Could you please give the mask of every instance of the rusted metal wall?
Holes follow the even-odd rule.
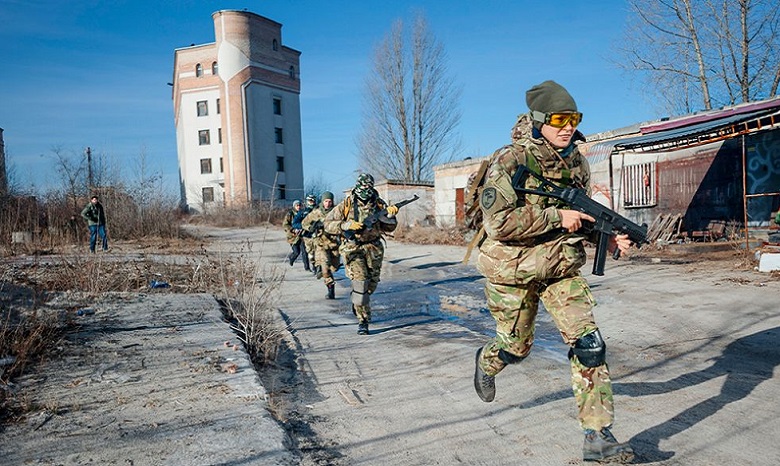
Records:
[[[742,151],[742,136],[696,147],[665,152],[624,153],[612,155],[612,178],[610,186],[609,162],[605,160],[592,165],[592,182],[595,194],[617,204],[617,210],[637,223],[651,223],[660,214],[683,214],[685,231],[705,230],[712,220],[743,222]],[[746,185],[748,194],[775,192],[780,191],[780,130],[771,130],[745,136],[746,170]],[[655,192],[655,205],[644,207],[634,207],[625,205],[623,172],[647,162],[655,162],[655,172],[651,178]],[[767,196],[748,200],[748,224],[766,223],[773,212],[780,208],[780,196]]]
[[[755,194],[776,193],[780,192],[780,131],[768,131],[746,139],[747,194]],[[748,224],[763,226],[768,225],[773,212],[777,211],[780,206],[780,195],[750,198],[747,205],[748,219]]]

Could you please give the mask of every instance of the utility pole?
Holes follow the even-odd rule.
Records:
[[[85,151],[87,159],[88,177],[88,188],[90,192],[94,190],[93,178],[92,163],[91,152],[91,148],[87,147]]]

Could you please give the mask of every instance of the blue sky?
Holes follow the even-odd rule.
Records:
[[[301,101],[305,179],[326,181],[331,189],[340,190],[353,184],[357,150],[355,140],[360,129],[363,82],[370,69],[373,48],[386,35],[397,18],[410,23],[417,12],[423,12],[433,33],[445,46],[451,76],[462,89],[460,137],[463,157],[487,155],[507,142],[515,117],[526,110],[524,90],[546,79],[554,79],[569,89],[585,116],[580,128],[586,135],[658,118],[631,78],[616,68],[609,58],[622,35],[628,10],[624,1],[603,1],[595,9],[590,2],[544,2],[517,0],[383,1],[158,1],[0,0],[0,55],[3,65],[0,75],[0,126],[3,130],[7,154],[17,180],[40,191],[57,184],[52,147],[79,154],[89,145],[95,153],[105,154],[109,163],[131,170],[142,151],[152,170],[162,173],[172,194],[178,192],[176,143],[170,86],[175,48],[214,42],[212,12],[222,9],[246,9],[283,24],[282,44],[301,51]]]

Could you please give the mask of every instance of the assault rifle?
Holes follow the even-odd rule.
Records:
[[[309,230],[313,236],[318,236],[320,231],[324,229],[324,226],[322,220],[317,220],[310,225]]]
[[[608,243],[610,236],[620,233],[625,234],[639,247],[647,242],[647,225],[638,225],[589,197],[584,190],[571,187],[562,188],[549,181],[540,175],[533,172],[522,164],[513,177],[512,182],[513,188],[518,192],[549,197],[561,200],[567,204],[573,209],[589,215],[597,220],[591,229],[598,231],[598,241],[594,259],[593,274],[599,276],[604,275],[604,269]],[[537,190],[524,188],[524,181],[529,174],[542,183]],[[618,259],[620,255],[620,250],[616,248],[612,258]]]
[[[372,214],[363,220],[363,228],[357,232],[350,230],[344,232],[344,236],[349,240],[354,240],[355,233],[359,233],[372,228],[376,223],[387,216],[387,207]],[[419,199],[419,195],[414,194],[412,198],[400,201],[394,204],[398,209]]]

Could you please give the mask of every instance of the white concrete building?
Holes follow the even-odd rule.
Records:
[[[285,204],[303,195],[303,174],[301,137],[299,52],[282,45],[281,24],[247,11],[221,10],[213,14],[216,42],[208,44],[193,45],[175,50],[173,85],[173,95],[182,205],[193,212],[218,207],[238,207],[261,201],[272,201]]]
[[[478,170],[482,161],[489,157],[480,158],[469,158],[464,160],[446,163],[433,167],[435,192],[434,191],[435,219],[436,223],[439,227],[462,225],[464,220],[465,212],[465,192],[470,175]]]

